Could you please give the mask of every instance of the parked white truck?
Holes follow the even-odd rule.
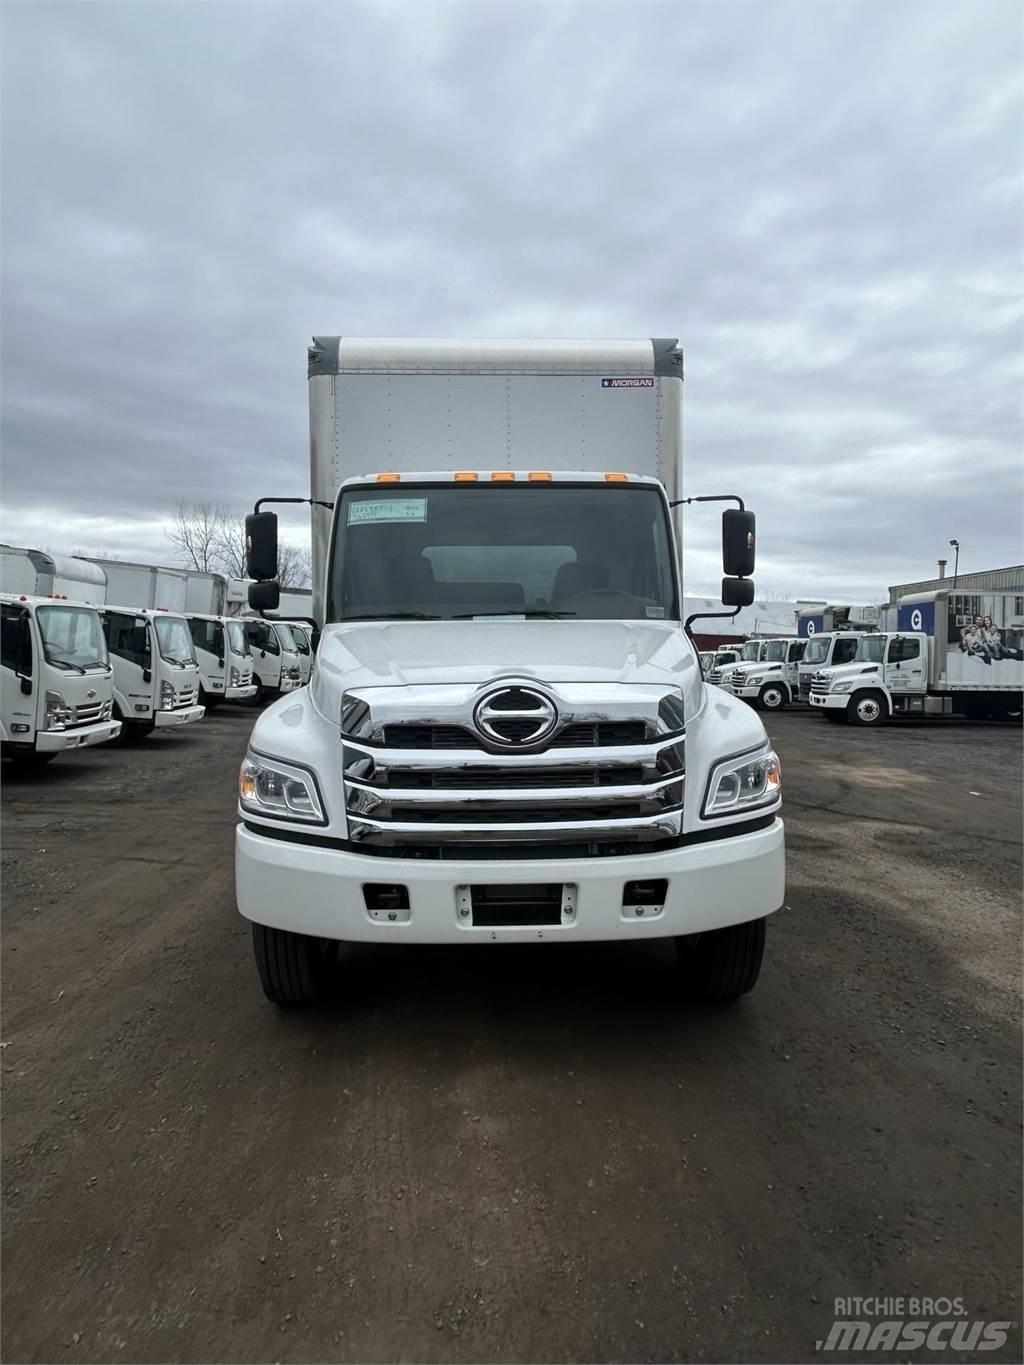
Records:
[[[849,627],[841,630],[815,634],[806,639],[805,649],[797,665],[798,696],[794,699],[804,703],[809,702],[812,680],[816,673],[824,669],[854,661],[862,647],[860,642],[875,631],[875,626],[868,630],[856,627]]]
[[[102,600],[106,585],[102,572],[68,557],[20,547],[0,546],[0,745],[5,756],[22,765],[45,764],[66,750],[102,744],[118,736],[121,726],[112,716],[113,696],[112,672],[95,602]]]
[[[909,596],[883,610],[883,632],[862,637],[852,659],[816,670],[810,684],[810,705],[830,718],[870,727],[896,715],[938,716],[963,715],[972,718],[1015,719],[1021,715],[1024,698],[1024,595],[1013,593],[963,593],[950,589]]]
[[[114,674],[114,716],[123,723],[121,739],[142,738],[156,729],[178,727],[200,721],[206,710],[199,702],[199,673],[187,621],[183,615],[159,610],[108,605],[99,609]]]
[[[224,702],[249,702],[256,696],[253,658],[243,619],[211,614],[189,613],[187,619],[200,676],[200,702],[210,711]]]
[[[723,682],[733,694],[768,711],[779,711],[799,698],[799,666],[808,643],[806,639],[788,637],[761,642],[760,660],[738,664],[725,678]]]
[[[275,620],[246,617],[242,619],[252,656],[255,691],[252,699],[253,705],[260,706],[302,686],[302,671],[294,637],[289,625]]]
[[[756,712],[702,681],[694,647],[680,618],[679,529],[682,355],[674,341],[363,340],[321,336],[309,351],[314,615],[323,628],[311,686],[279,700],[257,719],[240,775],[235,871],[238,908],[252,923],[255,955],[265,994],[281,1006],[309,1002],[340,939],[394,944],[552,942],[674,937],[691,986],[709,997],[730,999],[752,988],[761,966],[765,920],[784,900],[784,855],[780,767]],[[754,517],[741,507],[723,515],[724,601],[735,606],[753,599]],[[277,517],[258,505],[247,526],[254,609],[276,608]]]

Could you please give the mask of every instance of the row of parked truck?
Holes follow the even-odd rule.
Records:
[[[962,592],[953,587],[915,594],[878,608],[819,607],[799,612],[795,636],[747,641],[742,646],[701,656],[706,680],[768,711],[802,703],[832,720],[873,727],[894,716],[962,716],[981,719],[1016,719],[1021,716],[1024,691],[1024,592]]]
[[[245,599],[226,577],[122,562],[91,560],[5,546],[0,548],[0,610],[3,619],[0,657],[0,739],[7,757],[24,764],[46,763],[65,750],[147,735],[155,729],[191,725],[224,702],[256,706],[308,683],[314,650],[310,623],[233,614]],[[190,600],[213,610],[188,610]]]

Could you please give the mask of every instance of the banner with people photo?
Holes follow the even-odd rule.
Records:
[[[948,600],[947,655],[946,679],[950,681],[985,686],[1024,686],[1024,596],[1002,593],[950,593]]]

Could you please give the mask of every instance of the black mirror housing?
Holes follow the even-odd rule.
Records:
[[[277,610],[280,602],[280,586],[276,580],[258,582],[250,585],[248,589],[248,601],[251,608],[260,612]],[[276,539],[276,525],[275,527],[275,541]]]
[[[276,514],[271,512],[258,512],[245,516],[245,528],[246,570],[249,577],[260,581],[276,579],[278,570],[278,519]]]
[[[722,581],[721,600],[725,606],[736,607],[743,607],[748,606],[753,602],[755,590],[753,580],[748,578],[725,577]]]
[[[735,509],[727,509],[722,517],[723,572],[730,577],[747,578],[753,573],[755,564],[756,520],[754,513]],[[742,604],[749,604],[749,599]]]

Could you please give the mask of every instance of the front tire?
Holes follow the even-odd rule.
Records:
[[[330,952],[335,947],[332,942],[254,923],[252,929],[254,954],[264,994],[273,1003],[284,1008],[308,1007],[322,998]]]
[[[759,696],[759,706],[763,709],[769,711],[776,711],[781,710],[786,706],[788,699],[786,688],[782,684],[774,683],[768,683],[762,687]]]
[[[758,979],[763,958],[765,939],[765,919],[756,920],[675,940],[688,990],[699,998],[708,1001],[731,1001],[750,991]]]
[[[881,723],[888,717],[888,707],[884,694],[877,691],[866,691],[853,695],[848,705],[847,711],[849,722],[862,727],[872,727]]]

